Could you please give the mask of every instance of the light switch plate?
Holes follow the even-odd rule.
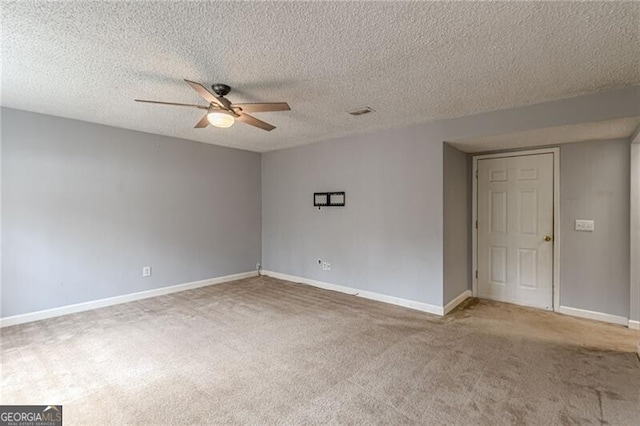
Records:
[[[589,232],[593,232],[594,230],[594,221],[592,220],[576,220],[575,223],[575,229],[576,231]]]

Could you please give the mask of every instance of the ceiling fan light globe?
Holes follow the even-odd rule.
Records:
[[[227,128],[232,126],[235,122],[235,118],[229,113],[225,111],[210,111],[207,115],[207,119],[211,125],[216,127],[223,128]]]

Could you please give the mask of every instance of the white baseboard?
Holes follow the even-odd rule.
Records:
[[[168,294],[202,287],[247,278],[257,276],[257,271],[252,271],[208,279],[150,290],[133,293],[60,307],[23,314],[8,317],[0,318],[0,328],[61,316],[114,305]]]
[[[445,315],[450,312],[456,307],[468,298],[472,296],[472,291],[470,290],[466,290],[451,301],[447,304],[445,305],[444,310],[444,315]]]
[[[401,298],[381,294],[349,287],[314,280],[271,271],[261,271],[262,274],[275,278],[293,282],[305,284],[320,288],[344,293],[364,298],[392,304],[433,314],[441,316],[444,314],[443,307]]]
[[[598,312],[563,306],[560,306],[557,312],[567,315],[583,318],[601,321],[625,326],[629,326],[630,322],[627,317],[619,316]]]
[[[640,330],[640,321],[634,320],[629,319],[628,324],[628,328],[638,330]]]

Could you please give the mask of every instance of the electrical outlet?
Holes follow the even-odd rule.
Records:
[[[326,271],[330,271],[331,269],[331,264],[327,262],[323,262],[322,265],[322,269]]]
[[[261,265],[260,263],[256,263],[256,270],[260,270],[261,269]]]
[[[152,272],[151,270],[151,266],[144,266],[142,269],[142,277],[147,277],[151,276]]]

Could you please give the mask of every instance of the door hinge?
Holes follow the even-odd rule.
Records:
[[[475,174],[476,180],[478,177],[478,171],[476,168]]]
[[[478,279],[478,270],[476,270],[475,273],[475,278]]]
[[[475,228],[478,229],[478,221],[476,218],[475,224]]]

